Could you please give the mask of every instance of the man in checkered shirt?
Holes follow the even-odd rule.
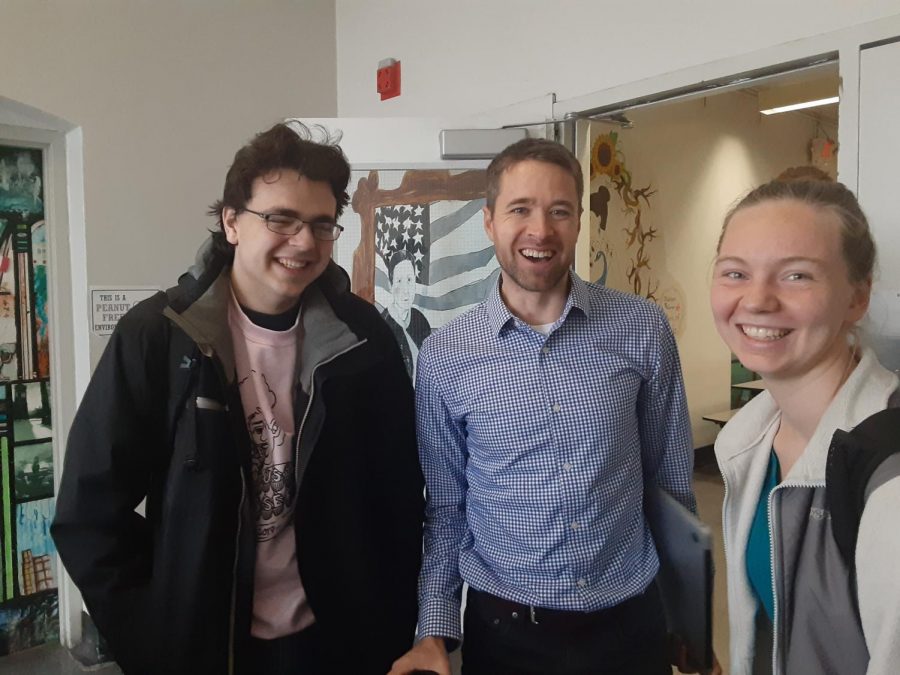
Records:
[[[696,508],[691,486],[692,442],[678,353],[666,317],[656,305],[634,296],[584,282],[571,271],[579,228],[583,183],[580,165],[569,151],[552,141],[525,139],[505,149],[489,166],[485,226],[501,268],[500,282],[484,302],[427,338],[419,355],[417,379],[417,430],[428,495],[424,562],[419,584],[419,643],[393,666],[392,675],[428,670],[450,675],[447,650],[464,636],[463,659],[465,675],[579,674],[666,675],[670,672],[663,610],[654,582],[659,560],[642,511],[644,485],[659,485],[691,509]],[[459,623],[462,582],[469,584],[463,632]]]

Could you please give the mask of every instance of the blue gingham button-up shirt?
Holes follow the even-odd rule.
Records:
[[[657,306],[640,298],[583,281],[571,273],[571,289],[562,314],[546,337],[511,314],[499,295],[499,282],[485,302],[447,324],[425,341],[419,356],[416,389],[418,439],[427,492],[424,560],[419,583],[419,634],[460,638],[460,596],[463,579],[473,588],[524,604],[577,611],[592,611],[616,605],[644,591],[658,571],[658,558],[642,511],[643,484],[658,484],[691,509],[696,509],[690,481],[694,454],[678,353],[666,317]]]

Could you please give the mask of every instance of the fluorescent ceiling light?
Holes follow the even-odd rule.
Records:
[[[763,114],[768,115],[804,109],[831,104],[840,102],[839,96],[834,96],[825,98],[776,107],[759,111]]]
[[[758,92],[758,102],[760,112],[767,115],[792,111],[835,103],[839,101],[839,79],[835,76],[825,77],[762,88]]]

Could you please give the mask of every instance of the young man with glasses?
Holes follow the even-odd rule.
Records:
[[[70,433],[53,532],[63,562],[81,590],[91,615],[126,674],[189,673],[369,673],[382,675],[412,641],[416,615],[415,585],[421,557],[422,479],[416,455],[412,388],[393,334],[373,306],[350,294],[348,275],[330,259],[342,227],[335,222],[348,202],[349,165],[337,145],[312,141],[308,130],[280,124],[258,135],[235,155],[221,198],[211,209],[220,226],[176,287],[137,306],[120,321],[88,387]],[[133,510],[146,497],[145,517]]]

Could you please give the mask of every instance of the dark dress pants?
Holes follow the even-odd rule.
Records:
[[[266,640],[250,637],[246,658],[240,671],[241,675],[322,675],[328,672],[322,656],[317,624],[313,625],[300,632],[271,640]]]
[[[528,606],[516,606],[487,594],[470,590],[464,619],[463,655],[463,675],[670,675],[665,620],[656,584],[651,583],[645,592],[614,607],[587,614],[582,613],[536,610],[534,624]]]

